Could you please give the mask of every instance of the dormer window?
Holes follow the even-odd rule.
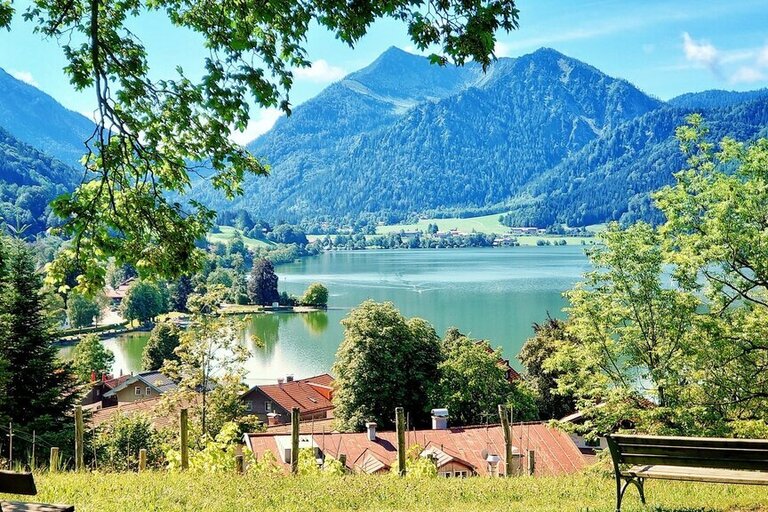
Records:
[[[146,396],[150,396],[151,394],[151,389],[150,387],[146,387],[146,388],[145,392]]]
[[[140,386],[136,386],[135,389],[135,396],[141,396],[142,394],[142,390]]]

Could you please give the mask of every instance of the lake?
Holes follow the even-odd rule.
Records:
[[[531,324],[545,319],[548,311],[552,316],[561,316],[565,302],[561,294],[573,285],[589,267],[583,246],[535,247],[347,251],[331,252],[278,267],[279,289],[299,296],[311,282],[321,282],[330,290],[329,311],[305,314],[275,313],[253,316],[244,338],[248,343],[253,333],[265,342],[264,348],[252,348],[253,355],[248,364],[250,384],[270,382],[289,373],[301,378],[329,371],[344,331],[339,322],[354,306],[369,298],[379,301],[393,301],[404,315],[421,317],[432,323],[441,337],[447,328],[454,326],[473,337],[487,339],[495,347],[499,345],[515,367],[520,365],[515,358],[525,340],[532,334]],[[140,371],[142,347],[149,336],[145,333],[133,333],[106,340],[104,344],[116,354],[115,372]]]

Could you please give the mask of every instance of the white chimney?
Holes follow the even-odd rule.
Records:
[[[278,385],[282,385],[284,382],[284,378],[281,377],[277,379],[277,381]]]
[[[375,441],[376,439],[376,432],[377,424],[374,422],[368,422],[365,424],[367,431],[367,436],[369,441]]]
[[[437,408],[431,410],[432,420],[432,430],[443,430],[448,428],[448,420],[449,414],[448,409],[444,408]]]

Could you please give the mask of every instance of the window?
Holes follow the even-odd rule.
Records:
[[[271,401],[266,401],[265,404],[265,411],[269,413],[273,411],[273,405]]]
[[[146,387],[146,393],[144,393],[148,396],[151,395],[151,389],[150,387]]]
[[[141,396],[142,394],[142,390],[140,386],[136,386],[135,389],[135,395],[137,396]]]
[[[245,406],[247,411],[249,412],[253,412],[253,401],[246,401]]]
[[[453,473],[449,471],[450,472],[441,472],[440,475],[441,477],[446,478],[451,478],[453,475]]]
[[[468,472],[466,471],[455,471],[454,473],[454,477],[459,478],[465,478],[468,476]]]

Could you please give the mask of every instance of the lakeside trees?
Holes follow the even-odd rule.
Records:
[[[164,365],[165,361],[179,360],[175,350],[180,345],[180,338],[181,330],[174,324],[166,321],[155,326],[151,332],[142,354],[142,366],[145,371],[158,370]]]
[[[278,278],[274,271],[274,267],[269,260],[262,258],[254,263],[247,286],[248,294],[252,304],[263,305],[270,305],[281,300],[278,291]]]
[[[104,347],[98,335],[94,334],[90,334],[82,338],[76,345],[72,355],[72,369],[76,376],[83,382],[88,382],[93,374],[99,380],[102,374],[108,374],[111,370],[115,360],[113,352]]]
[[[692,435],[727,435],[762,437],[768,435],[768,282],[768,165],[768,139],[745,144],[726,138],[716,145],[706,140],[707,130],[700,116],[694,115],[676,132],[688,159],[688,168],[676,175],[676,184],[657,193],[654,198],[667,220],[659,229],[640,223],[624,228],[613,223],[602,235],[606,246],[594,249],[589,256],[596,268],[567,295],[571,303],[565,335],[556,340],[554,353],[542,364],[546,370],[557,372],[558,390],[574,395],[587,420],[584,428],[593,434],[612,430],[620,420],[631,420],[640,431]]]

